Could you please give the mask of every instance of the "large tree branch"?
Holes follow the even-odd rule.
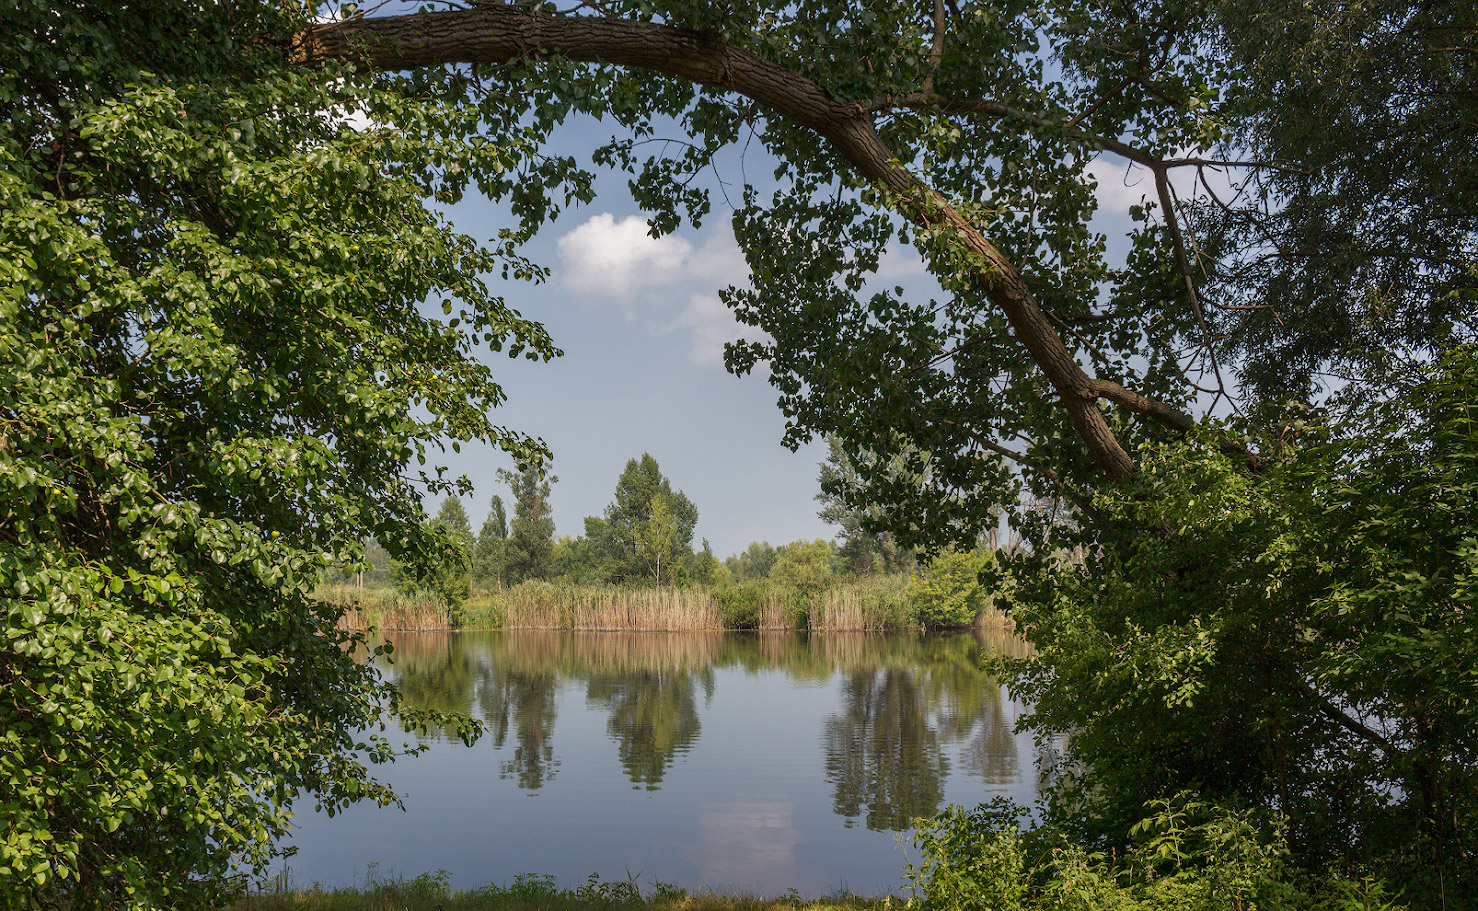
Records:
[[[702,86],[738,93],[824,138],[865,179],[890,192],[903,214],[919,225],[947,229],[974,263],[973,280],[1005,315],[1016,336],[1048,380],[1097,464],[1113,479],[1131,474],[1136,465],[1112,432],[1096,404],[1105,387],[1081,368],[1028,288],[1019,270],[947,201],[899,162],[899,156],[882,141],[865,105],[834,99],[816,82],[709,34],[650,23],[591,16],[550,16],[496,3],[463,11],[417,13],[403,16],[363,18],[315,27],[305,39],[304,62],[329,58],[354,59],[387,71],[455,63],[498,64],[544,55],[651,71],[686,79]],[[1160,403],[1148,408],[1137,395],[1133,409],[1182,430],[1189,418]],[[1124,406],[1126,397],[1116,393],[1105,397]]]

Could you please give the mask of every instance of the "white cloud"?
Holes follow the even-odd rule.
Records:
[[[674,235],[655,238],[649,235],[647,221],[639,216],[629,216],[617,222],[612,214],[600,212],[557,240],[558,254],[563,265],[563,282],[574,290],[625,298],[639,288],[669,284],[682,278],[692,250],[691,242]]]
[[[1129,207],[1140,203],[1144,198],[1155,199],[1154,178],[1147,169],[1116,159],[1099,157],[1088,164],[1084,171],[1097,181],[1096,195],[1101,215],[1127,215]]]
[[[649,237],[645,219],[635,215],[618,220],[610,213],[600,213],[590,218],[557,240],[563,283],[573,290],[615,301],[632,318],[643,316],[653,332],[681,332],[689,338],[689,361],[700,366],[722,366],[724,344],[742,337],[767,337],[737,323],[716,292],[723,287],[749,285],[750,270],[734,237],[730,220],[723,217],[701,232],[695,241],[672,235],[661,238]],[[635,293],[665,286],[666,293]]]
[[[927,272],[921,255],[916,248],[895,242],[886,247],[880,259],[877,275],[878,280],[889,282],[896,282],[921,276]]]
[[[759,330],[739,324],[729,309],[715,293],[695,293],[690,296],[688,304],[672,323],[670,329],[687,331],[691,338],[689,358],[692,363],[703,366],[723,364],[724,348],[726,343],[738,340],[742,337],[754,340],[768,340],[768,336]]]

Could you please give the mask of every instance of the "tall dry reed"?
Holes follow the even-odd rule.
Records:
[[[556,584],[534,581],[505,590],[494,597],[502,612],[504,627],[512,629],[548,629],[610,631],[622,630],[675,631],[719,630],[725,626],[722,614],[708,590],[700,588],[645,588],[591,585]]]
[[[439,598],[428,594],[404,595],[389,589],[363,589],[348,585],[321,586],[314,594],[317,599],[340,606],[345,609],[338,623],[341,628],[357,630],[376,628],[386,630],[414,630],[449,629],[455,626],[453,614]]]

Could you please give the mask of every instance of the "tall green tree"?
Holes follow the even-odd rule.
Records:
[[[451,607],[459,605],[470,596],[474,540],[472,536],[470,520],[458,496],[447,496],[432,523],[433,531],[447,540],[441,559],[425,576],[425,586],[435,592]]]
[[[657,460],[645,452],[640,459],[629,460],[617,481],[614,498],[601,519],[587,519],[587,537],[596,543],[605,560],[608,576],[614,580],[647,578],[657,584],[671,581],[681,560],[692,552],[692,539],[698,516],[697,509],[681,490],[674,491],[670,480],[662,475]]]
[[[506,569],[509,582],[513,584],[529,579],[546,579],[554,572],[554,522],[549,501],[552,483],[558,482],[557,476],[544,476],[536,466],[528,465],[516,472],[500,469],[497,476],[504,483],[508,484],[513,494],[514,513],[507,542]]]
[[[398,559],[430,566],[443,543],[419,521],[420,498],[455,488],[411,462],[446,441],[482,440],[534,458],[539,446],[488,421],[503,393],[472,354],[475,342],[544,359],[557,353],[544,333],[490,295],[480,275],[521,264],[507,245],[491,250],[452,230],[425,202],[454,200],[470,180],[494,185],[517,161],[496,128],[472,137],[442,79],[372,76],[338,64],[306,70],[293,61],[304,14],[287,3],[53,3],[24,1],[0,12],[0,617],[0,908],[204,908],[220,900],[228,874],[267,863],[296,803],[335,811],[358,799],[394,800],[366,767],[394,756],[379,706],[398,707],[398,695],[355,659],[354,636],[337,629],[338,610],[306,596],[327,566],[359,566],[370,535]],[[427,301],[456,312],[449,322],[424,315]]]
[[[474,582],[484,586],[502,587],[506,571],[508,528],[506,512],[501,496],[493,495],[489,512],[478,534],[474,548],[472,576]]]

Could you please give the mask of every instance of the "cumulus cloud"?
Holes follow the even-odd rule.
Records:
[[[1100,157],[1089,163],[1085,170],[1086,174],[1094,178],[1097,184],[1096,191],[1100,215],[1127,215],[1130,206],[1138,204],[1144,199],[1155,200],[1155,191],[1153,177],[1147,169],[1115,159]]]
[[[648,235],[646,220],[635,215],[618,220],[611,213],[600,213],[587,220],[557,240],[563,283],[573,290],[616,302],[630,318],[644,317],[653,332],[680,332],[689,338],[689,361],[700,366],[722,366],[724,344],[756,333],[738,324],[716,293],[719,288],[748,285],[750,273],[727,217],[711,223],[693,240],[674,235],[654,239]],[[665,287],[666,293],[635,293]]]
[[[728,308],[716,294],[705,294],[695,293],[690,296],[688,305],[678,316],[670,327],[688,332],[691,338],[689,357],[692,363],[700,365],[722,365],[725,343],[739,339],[741,328]]]
[[[623,298],[642,288],[671,284],[684,276],[692,250],[691,242],[674,235],[655,238],[649,235],[646,219],[633,215],[617,221],[611,213],[601,213],[593,216],[557,240],[557,246],[564,283],[573,290],[605,294]]]

